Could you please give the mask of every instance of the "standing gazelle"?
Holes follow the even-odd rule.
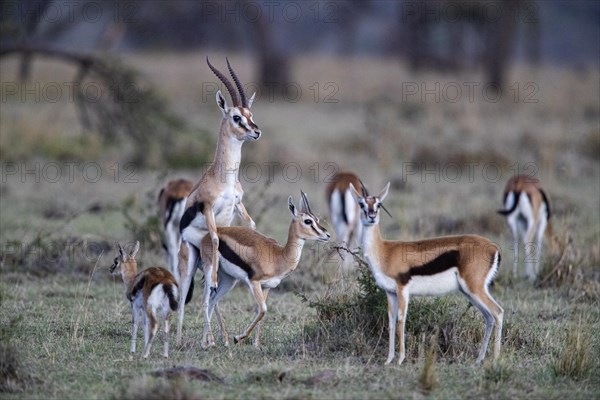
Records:
[[[334,227],[336,235],[336,241],[339,243],[344,243],[349,246],[350,237],[354,237],[357,242],[361,239],[361,225],[359,221],[359,207],[352,198],[349,189],[349,184],[352,183],[355,188],[361,188],[362,185],[358,176],[350,172],[339,172],[334,175],[331,181],[326,187],[326,197],[328,202],[331,222]]]
[[[253,329],[257,329],[254,346],[259,348],[261,322],[267,311],[266,300],[270,289],[275,287],[297,267],[306,240],[329,241],[330,235],[319,223],[319,219],[311,210],[306,196],[302,191],[298,211],[294,205],[290,195],[288,199],[288,206],[293,218],[288,231],[288,239],[285,245],[281,246],[274,240],[246,227],[221,227],[217,229],[219,240],[218,254],[221,265],[218,271],[220,283],[216,291],[205,293],[205,325],[202,341],[204,347],[214,345],[210,322],[213,311],[222,297],[226,294],[241,280],[247,285],[258,306],[258,312],[256,317],[243,333],[234,337],[235,344],[250,335]],[[212,270],[210,263],[213,249],[208,235],[202,242],[202,256],[205,277],[208,281]],[[226,336],[222,322],[219,316],[222,334]]]
[[[526,273],[530,281],[534,281],[539,272],[539,264],[544,234],[549,223],[551,214],[549,201],[545,193],[539,185],[539,179],[529,176],[517,175],[508,180],[504,192],[504,209],[497,211],[506,217],[507,222],[511,230],[513,241],[513,277],[517,276],[519,257],[519,234],[525,247],[525,263]],[[536,239],[533,243],[534,234]]]
[[[208,66],[223,83],[231,95],[233,106],[229,107],[219,90],[215,98],[223,116],[214,160],[187,198],[186,207],[180,222],[181,237],[188,251],[187,272],[181,279],[181,289],[177,336],[177,344],[180,345],[182,340],[182,328],[184,316],[184,300],[187,296],[199,256],[199,248],[202,240],[208,233],[213,247],[212,272],[205,281],[205,290],[217,289],[217,259],[216,255],[219,244],[216,227],[231,225],[235,210],[253,230],[256,226],[242,202],[243,192],[238,176],[241,158],[241,147],[246,140],[258,140],[262,133],[253,120],[250,110],[254,97],[247,99],[243,86],[227,60],[229,71],[239,91],[239,97],[230,81],[210,64],[207,57]]]
[[[488,288],[500,265],[500,252],[496,245],[484,237],[474,235],[448,236],[410,242],[382,240],[379,226],[380,210],[388,193],[389,182],[378,196],[369,196],[364,187],[362,196],[350,185],[352,195],[361,209],[362,237],[362,246],[365,258],[378,286],[385,290],[388,302],[389,332],[389,349],[386,364],[391,363],[395,355],[395,336],[398,324],[398,334],[400,345],[398,365],[405,359],[405,324],[410,294],[419,295],[440,295],[459,290],[482,312],[486,321],[484,336],[476,363],[480,363],[484,358],[493,327],[496,326],[494,349],[494,359],[500,354],[503,310],[490,295]]]
[[[144,346],[143,358],[147,358],[154,338],[158,329],[158,324],[161,319],[164,323],[164,357],[168,357],[169,343],[169,323],[168,319],[171,311],[178,310],[178,286],[174,277],[167,269],[159,267],[148,268],[138,273],[135,257],[140,247],[139,240],[130,254],[126,254],[119,244],[119,256],[114,259],[114,263],[109,270],[113,276],[121,275],[126,289],[125,293],[127,298],[131,303],[133,316],[132,340],[131,349],[132,356],[136,350],[137,332],[139,324],[139,314],[143,313],[144,331]]]
[[[185,209],[186,200],[193,187],[193,183],[189,180],[185,179],[176,179],[168,182],[161,190],[158,198],[160,217],[163,223],[165,231],[165,242],[163,245],[167,253],[169,271],[173,274],[179,283],[180,277],[178,265],[178,254],[181,242],[180,227],[180,221]]]

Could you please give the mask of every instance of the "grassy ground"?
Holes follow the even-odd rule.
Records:
[[[353,271],[340,283],[338,261],[321,246],[308,242],[299,269],[270,295],[261,351],[247,344],[201,350],[199,342],[203,320],[198,293],[188,309],[182,349],[172,348],[170,360],[160,359],[161,339],[157,340],[149,360],[129,359],[130,313],[121,282],[110,277],[107,270],[115,253],[114,243],[142,239],[141,267],[164,264],[154,203],[159,188],[170,176],[198,177],[202,159],[183,171],[166,162],[147,170],[128,164],[133,144],[117,145],[80,130],[73,105],[64,99],[55,104],[10,98],[0,108],[2,172],[0,214],[2,252],[0,286],[1,349],[0,390],[3,398],[296,398],[522,398],[592,398],[600,396],[599,314],[600,288],[600,155],[599,72],[515,67],[509,81],[521,86],[518,103],[510,92],[496,103],[484,100],[478,91],[472,103],[464,96],[455,102],[416,95],[401,99],[402,82],[430,85],[478,81],[477,75],[447,76],[426,73],[413,75],[395,60],[313,58],[295,60],[292,65],[303,94],[297,101],[259,99],[253,109],[264,136],[257,142],[244,145],[242,177],[247,207],[261,231],[284,242],[289,218],[285,198],[302,188],[327,220],[323,183],[334,168],[355,170],[374,192],[390,179],[393,184],[387,205],[394,218],[381,217],[385,236],[408,240],[450,233],[479,233],[497,242],[505,253],[493,294],[506,311],[502,358],[479,367],[473,366],[483,331],[482,317],[459,294],[440,299],[415,299],[411,302],[407,327],[408,358],[403,366],[382,367],[388,343],[384,320],[349,310],[329,314],[314,304],[351,305],[356,292],[338,290],[356,287]],[[494,211],[501,206],[502,185],[517,170],[540,177],[553,204],[556,244],[546,247],[540,280],[534,284],[510,278],[510,239],[504,222]],[[212,96],[203,92],[203,82],[214,83],[200,55],[129,55],[124,60],[142,70],[190,126],[181,140],[189,143],[211,141],[221,118]],[[236,289],[221,303],[230,334],[237,334],[252,318],[255,308],[245,288]],[[222,383],[158,379],[147,373],[176,365],[207,369],[222,379]],[[42,61],[34,66],[34,76],[40,83],[69,81],[74,72]],[[15,78],[15,63],[3,60],[1,78],[4,84]],[[535,83],[537,103],[524,103],[526,82]],[[251,76],[248,59],[233,58],[242,78]],[[278,162],[270,185],[266,162]],[[53,162],[61,168],[58,179],[53,179]],[[70,178],[68,162],[77,163]],[[435,349],[435,361],[431,363],[430,349]],[[326,95],[339,102],[324,102]]]

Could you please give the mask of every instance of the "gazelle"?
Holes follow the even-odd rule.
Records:
[[[331,181],[326,187],[326,196],[329,206],[330,218],[336,234],[336,241],[339,243],[344,243],[348,245],[352,235],[357,242],[361,239],[361,225],[359,221],[359,208],[355,201],[353,200],[349,190],[349,184],[352,183],[357,188],[361,188],[362,185],[358,176],[350,172],[339,172],[334,175]]]
[[[170,312],[178,309],[178,285],[173,275],[167,269],[159,267],[148,268],[138,273],[135,257],[140,247],[139,240],[130,254],[126,254],[119,244],[119,256],[115,258],[110,270],[112,276],[121,275],[125,286],[125,292],[127,299],[131,302],[133,318],[131,353],[135,353],[140,312],[143,314],[144,332],[144,346],[143,358],[147,358],[154,338],[158,329],[158,324],[161,319],[164,324],[164,357],[168,357],[169,343],[169,320]]]
[[[504,192],[504,209],[497,212],[505,216],[511,230],[513,241],[513,277],[517,277],[519,249],[519,234],[525,247],[525,265],[526,273],[530,281],[534,280],[539,272],[539,264],[544,234],[549,223],[551,214],[549,201],[545,193],[540,187],[538,179],[530,176],[517,175],[508,180]],[[536,240],[533,244],[534,235]]]
[[[378,196],[369,196],[364,186],[361,196],[350,183],[351,193],[361,210],[361,222],[363,226],[362,245],[364,256],[377,283],[386,292],[388,303],[389,333],[389,349],[386,364],[391,363],[395,356],[395,336],[398,324],[398,334],[400,345],[398,365],[405,359],[405,324],[410,294],[419,295],[440,295],[453,291],[460,290],[482,313],[486,321],[483,340],[476,363],[481,363],[484,358],[493,327],[496,327],[494,347],[494,359],[500,354],[503,310],[490,295],[488,288],[498,269],[500,262],[500,251],[496,245],[484,237],[473,235],[449,236],[409,242],[383,240],[379,228],[380,211],[389,190],[389,182]]]
[[[202,239],[208,234],[213,245],[212,273],[205,279],[205,291],[217,289],[217,259],[216,255],[219,244],[217,233],[217,226],[230,226],[235,210],[253,230],[256,226],[242,202],[243,191],[238,176],[241,158],[241,147],[246,140],[258,140],[262,133],[254,121],[250,109],[255,95],[248,99],[241,83],[227,60],[228,69],[239,91],[239,97],[230,81],[210,64],[207,57],[208,66],[225,85],[231,96],[233,104],[230,108],[219,90],[216,95],[216,101],[223,115],[214,161],[193,188],[186,202],[186,207],[180,222],[181,237],[188,249],[187,272],[181,281],[181,289],[177,336],[177,344],[181,344],[184,313],[184,300],[187,296],[199,256],[199,249]]]
[[[180,275],[178,265],[178,252],[180,248],[181,238],[179,224],[185,209],[186,200],[192,189],[194,183],[186,179],[176,179],[168,182],[165,187],[161,189],[158,199],[160,216],[165,230],[165,242],[163,245],[167,253],[168,265],[169,269],[180,283]]]
[[[217,229],[219,240],[218,256],[222,266],[218,269],[219,285],[216,291],[205,292],[205,325],[201,344],[205,347],[214,345],[210,322],[213,310],[223,296],[227,293],[241,280],[247,285],[258,306],[258,312],[254,320],[241,334],[234,337],[235,344],[250,335],[255,327],[257,331],[254,342],[255,347],[260,347],[260,336],[261,322],[267,311],[266,300],[270,289],[275,287],[297,267],[306,240],[329,241],[330,235],[319,223],[319,219],[311,210],[306,196],[302,191],[298,211],[293,203],[292,196],[288,197],[288,205],[292,218],[288,232],[288,239],[285,245],[281,246],[274,240],[246,227],[221,227]],[[214,254],[211,240],[207,235],[202,242],[202,256],[205,277],[208,281],[212,272],[210,260]],[[222,333],[226,332],[220,319]]]

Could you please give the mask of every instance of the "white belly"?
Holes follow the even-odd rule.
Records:
[[[260,282],[262,287],[269,288],[274,288],[278,286],[283,278],[281,277],[275,277],[265,280],[263,280]]]
[[[242,280],[247,278],[248,274],[241,268],[225,259],[223,256],[220,256],[220,268],[228,275],[232,277],[237,280]]]
[[[408,290],[411,295],[424,296],[437,296],[458,290],[459,289],[458,280],[458,271],[456,267],[454,267],[438,274],[426,276],[412,276],[408,286]]]

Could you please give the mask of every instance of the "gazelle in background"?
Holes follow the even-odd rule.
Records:
[[[529,176],[518,175],[513,177],[507,182],[504,192],[504,209],[497,211],[506,217],[507,222],[511,230],[513,241],[513,277],[517,276],[519,258],[519,234],[525,249],[525,265],[526,273],[530,281],[534,281],[539,272],[540,266],[539,264],[544,234],[549,223],[551,214],[549,201],[545,193],[539,185],[539,180]],[[533,241],[535,235],[535,244]]]
[[[178,254],[181,242],[180,227],[179,227],[181,218],[185,210],[186,200],[193,187],[193,182],[186,179],[176,179],[168,182],[165,187],[161,189],[158,199],[160,216],[165,230],[165,242],[163,245],[167,253],[168,265],[169,269],[180,283],[180,275],[178,265]]]
[[[319,223],[319,219],[311,210],[306,196],[302,191],[298,211],[294,205],[290,195],[288,199],[288,205],[292,218],[288,232],[288,240],[284,246],[280,246],[275,240],[247,227],[221,227],[217,229],[219,240],[218,254],[222,266],[218,269],[219,283],[217,291],[206,292],[204,301],[205,313],[205,325],[202,342],[204,347],[215,345],[210,323],[213,310],[224,295],[228,293],[240,279],[247,285],[258,306],[258,312],[254,320],[241,334],[234,337],[235,344],[247,337],[256,328],[254,346],[259,348],[261,323],[267,311],[266,300],[270,289],[274,288],[286,277],[296,269],[306,240],[315,240],[325,242],[330,239],[330,234]],[[206,279],[209,280],[212,272],[210,261],[214,255],[211,238],[207,236],[202,240],[202,261]],[[221,331],[226,336],[220,316]]]
[[[339,172],[334,175],[331,182],[326,187],[326,197],[329,205],[330,219],[336,234],[336,241],[339,243],[344,243],[349,246],[351,237],[355,239],[358,245],[361,237],[361,230],[362,226],[359,221],[359,207],[353,199],[350,193],[349,184],[352,183],[355,188],[362,188],[362,184],[358,176],[350,172]]]
[[[230,226],[236,210],[252,229],[255,229],[255,224],[242,202],[243,192],[238,176],[241,158],[241,149],[244,142],[250,140],[258,140],[262,133],[254,121],[250,109],[255,95],[248,99],[241,83],[227,60],[228,69],[239,91],[239,97],[230,81],[209,63],[208,57],[206,62],[210,68],[226,87],[232,99],[233,104],[230,108],[219,90],[216,95],[216,101],[222,113],[222,119],[216,151],[213,162],[192,190],[186,201],[186,207],[180,222],[181,237],[188,251],[187,272],[181,279],[181,289],[177,336],[177,344],[181,345],[184,314],[184,300],[187,296],[199,256],[200,243],[206,235],[209,235],[213,248],[212,270],[205,280],[205,290],[215,290],[217,286],[217,252],[219,245],[219,238],[217,234],[217,226]]]
[[[419,295],[440,295],[459,290],[481,311],[486,321],[483,340],[476,363],[481,363],[484,358],[493,327],[496,327],[494,347],[494,359],[500,354],[503,317],[503,310],[491,296],[488,288],[499,267],[500,261],[500,253],[498,247],[488,239],[475,235],[449,236],[409,242],[383,240],[379,228],[380,211],[388,194],[389,182],[378,196],[369,196],[364,187],[361,196],[350,183],[351,194],[361,209],[362,237],[362,245],[364,256],[377,283],[386,292],[388,303],[389,333],[389,346],[388,357],[385,364],[391,363],[395,356],[395,338],[397,327],[400,346],[398,365],[405,359],[405,324],[410,294]]]
[[[125,286],[125,292],[127,299],[131,302],[133,318],[131,353],[135,353],[140,313],[143,314],[144,332],[144,346],[143,358],[147,358],[154,338],[158,329],[159,320],[164,322],[164,357],[168,357],[169,343],[169,320],[170,312],[178,309],[178,285],[173,275],[167,269],[159,267],[148,268],[138,273],[135,257],[140,247],[139,240],[130,254],[126,253],[119,244],[119,256],[115,258],[110,270],[112,276],[121,275]]]

